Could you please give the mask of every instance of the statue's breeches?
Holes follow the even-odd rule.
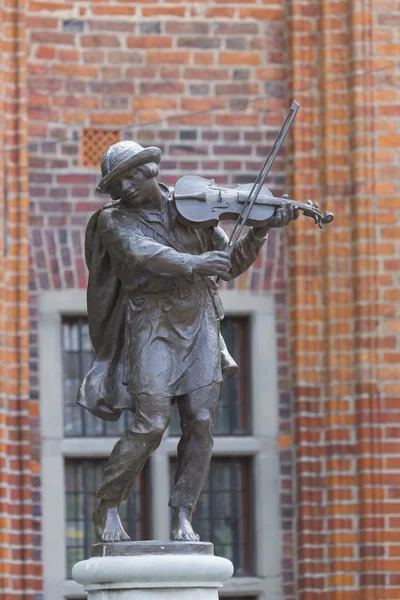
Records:
[[[212,429],[220,387],[219,383],[211,385],[194,391],[177,399],[180,413],[183,432],[178,447],[178,465],[170,500],[170,506],[194,509],[208,473],[212,450]],[[149,457],[157,448],[168,425],[172,399],[157,399],[142,395],[132,424],[115,446],[106,467],[104,479],[96,492],[96,496],[117,505],[126,499],[135,480]]]

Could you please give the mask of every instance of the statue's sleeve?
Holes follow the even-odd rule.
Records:
[[[139,265],[153,274],[164,276],[184,276],[192,274],[192,259],[190,254],[180,253],[169,247],[158,243],[151,238],[143,235],[139,228],[127,227],[115,221],[110,216],[102,213],[99,225],[100,232],[104,246],[114,260],[122,263],[132,268]]]
[[[253,263],[256,259],[268,235],[259,235],[256,228],[250,228],[246,234],[242,236],[236,245],[231,255],[231,267],[229,276],[222,279],[227,280],[233,279],[239,276],[247,270]],[[214,227],[211,231],[211,250],[227,251],[229,243],[229,239],[225,231],[219,227]]]

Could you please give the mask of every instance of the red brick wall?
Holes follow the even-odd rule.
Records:
[[[274,192],[284,191],[286,171],[291,179],[293,197],[303,201],[310,197],[336,213],[336,222],[322,233],[306,218],[292,226],[288,253],[283,235],[275,232],[251,273],[237,281],[239,287],[275,293],[279,360],[283,560],[282,573],[285,599],[295,598],[295,586],[301,598],[392,600],[400,597],[398,570],[398,432],[400,332],[398,256],[399,149],[400,145],[398,73],[399,37],[398,1],[382,0],[374,7],[360,0],[222,1],[183,3],[78,0],[71,3],[31,1],[27,15],[29,38],[29,93],[31,233],[31,426],[35,462],[39,456],[37,357],[37,295],[47,289],[86,287],[86,274],[83,262],[83,231],[89,215],[100,203],[93,193],[99,172],[81,168],[81,136],[83,127],[111,127],[146,145],[158,145],[163,149],[162,180],[171,184],[183,174],[194,172],[228,183],[252,180],[274,138],[294,94],[301,104],[287,165],[280,157],[269,180]],[[293,534],[293,482],[296,486],[297,533]],[[286,291],[290,282],[290,333],[287,328]],[[291,410],[291,389],[294,393],[294,419]],[[37,511],[41,500],[36,492]],[[353,76],[358,69],[366,75]]]
[[[1,155],[0,162],[0,252],[0,592],[3,599],[33,598],[35,591],[41,587],[40,568],[34,564],[33,547],[31,452],[29,436],[29,419],[31,406],[29,402],[28,341],[28,209],[26,144],[27,140],[25,35],[24,26],[24,1],[0,1],[0,141]]]
[[[298,195],[313,198],[336,213],[336,222],[321,235],[301,223],[290,230],[290,274],[291,356],[295,402],[294,438],[297,478],[297,554],[299,598],[308,599],[399,599],[399,504],[398,455],[400,393],[398,360],[400,356],[399,313],[399,219],[396,211],[400,191],[398,169],[400,141],[398,75],[399,30],[398,25],[399,3],[388,0],[375,6],[357,1],[303,1],[292,1],[287,23],[291,42],[291,88],[302,88],[303,115],[296,127],[292,153],[292,186]]]
[[[122,137],[136,140],[145,145],[157,145],[162,149],[161,180],[171,185],[183,174],[195,173],[216,178],[220,183],[251,182],[260,168],[291,103],[285,92],[286,75],[283,10],[280,2],[264,5],[253,2],[232,4],[215,1],[206,3],[120,2],[91,2],[82,0],[74,3],[30,2],[27,18],[29,34],[29,93],[31,240],[31,397],[34,404],[39,404],[37,341],[37,297],[44,290],[87,286],[83,254],[84,229],[90,214],[105,200],[95,196],[94,189],[99,177],[99,169],[81,169],[81,148],[83,127],[105,127],[119,130]],[[275,294],[277,321],[281,430],[285,440],[290,431],[290,401],[287,341],[284,236],[273,231],[264,252],[252,270],[234,284],[240,288]],[[283,579],[288,599],[293,591],[292,546],[292,498],[291,453],[282,443],[282,522],[284,533]],[[284,189],[284,154],[277,159],[269,180],[272,191],[282,193]],[[32,427],[35,456],[39,457],[40,437],[38,421],[33,420]]]

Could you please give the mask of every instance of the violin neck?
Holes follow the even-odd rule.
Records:
[[[301,202],[297,202],[293,200],[281,198],[278,198],[271,196],[262,198],[258,197],[255,204],[258,205],[282,206],[289,201],[294,206],[295,206],[301,210],[311,210],[314,206]],[[241,202],[246,202],[244,197],[239,200]]]

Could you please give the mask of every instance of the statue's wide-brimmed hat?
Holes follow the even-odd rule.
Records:
[[[161,157],[161,152],[159,148],[155,147],[144,148],[135,142],[131,141],[122,141],[116,143],[109,147],[102,157],[101,164],[102,178],[97,187],[96,191],[100,193],[109,193],[110,187],[115,180],[126,172],[147,163],[151,162],[159,164]]]

